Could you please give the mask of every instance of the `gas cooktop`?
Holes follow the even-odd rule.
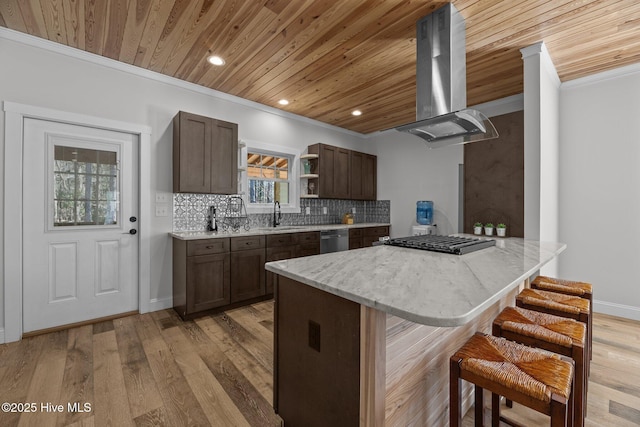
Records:
[[[384,243],[388,245],[446,253],[461,255],[490,247],[496,244],[495,240],[453,236],[423,235],[390,239]]]

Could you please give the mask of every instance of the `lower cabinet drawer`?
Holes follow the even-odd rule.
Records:
[[[266,235],[266,244],[267,248],[279,246],[290,246],[298,244],[298,233],[288,233],[286,234],[282,234]]]
[[[307,244],[318,243],[319,245],[321,234],[320,232],[305,232],[303,233],[299,233],[298,238],[298,242],[300,245]]]
[[[318,242],[316,243],[312,243],[300,244],[298,248],[297,255],[297,257],[302,257],[315,255],[320,254],[320,243]]]
[[[361,228],[351,228],[353,229],[349,229],[349,237],[351,238],[362,237],[364,234],[364,230]]]
[[[266,262],[277,261],[285,259],[289,259],[297,257],[297,246],[285,246],[283,247],[271,247],[267,248],[266,253]]]
[[[187,256],[195,256],[213,254],[228,252],[229,250],[229,238],[218,238],[214,239],[207,239],[188,241],[187,244]]]
[[[381,226],[377,227],[369,227],[364,229],[365,236],[374,236],[378,237],[387,236],[389,233],[389,227],[387,226]]]
[[[253,249],[261,248],[265,246],[265,236],[247,236],[245,237],[232,237],[230,243],[231,251],[235,251]]]

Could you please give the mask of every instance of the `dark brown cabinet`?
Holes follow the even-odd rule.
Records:
[[[299,245],[298,246],[297,257],[302,257],[315,255],[320,254],[320,232],[306,232],[302,233],[299,233],[298,238]]]
[[[375,227],[353,228],[349,230],[349,250],[372,246],[374,242],[378,241],[380,237],[389,236],[389,226],[379,226]]]
[[[236,307],[270,297],[273,293],[276,275],[263,269],[266,262],[316,255],[320,253],[320,231],[288,233],[195,240],[173,239],[173,306],[182,318],[189,319],[210,311],[218,311]],[[389,235],[389,226],[361,227],[349,229],[349,249],[354,249],[371,246],[380,237]]]
[[[173,192],[225,194],[237,194],[238,130],[237,124],[180,111],[173,120]]]
[[[311,172],[316,173],[320,176],[309,181],[317,184],[317,193],[320,198],[351,199],[360,200],[375,200],[377,184],[377,157],[372,155],[324,144],[315,144],[308,147],[308,154],[318,154],[317,167]]]
[[[302,233],[294,233],[271,235],[267,236],[266,262],[268,262],[320,254],[320,232],[304,232]],[[273,294],[276,274],[265,270],[266,286],[266,294]]]
[[[378,241],[380,237],[389,236],[389,226],[379,226],[377,227],[368,227],[364,228],[363,247],[369,247],[373,245],[373,243]]]
[[[327,198],[346,199],[350,197],[349,174],[350,150],[325,144],[316,144],[308,147],[309,154],[318,154],[318,165],[317,172],[319,176],[318,180],[318,196],[321,198]]]
[[[264,236],[231,237],[231,302],[234,303],[265,295],[265,275],[263,274],[265,261]]]
[[[227,305],[231,302],[230,281],[230,268],[229,239],[202,240],[186,241],[174,239],[173,250],[173,304],[177,312],[183,317],[202,311]]]
[[[372,155],[355,151],[351,151],[350,162],[350,184],[351,194],[350,198],[356,200],[376,200],[377,192],[377,157]]]
[[[349,230],[349,250],[358,249],[364,247],[363,239],[364,233],[364,228],[353,228]]]
[[[265,253],[265,236],[248,236],[242,237],[208,239],[187,241],[173,238],[173,307],[183,319],[190,318],[213,309],[218,310],[240,306],[245,301],[259,299],[265,295],[265,277],[264,273]]]
[[[275,247],[271,248],[267,248],[266,262],[277,261],[288,259],[295,258],[297,253],[297,245],[295,246]],[[276,276],[274,273],[265,270],[266,290],[266,294],[273,294],[274,290],[275,280]]]
[[[362,200],[377,200],[377,156],[364,153],[362,173],[363,193]]]

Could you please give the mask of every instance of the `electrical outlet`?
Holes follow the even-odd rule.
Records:
[[[328,208],[323,206],[322,209],[323,209],[323,213],[324,215],[328,214]]]
[[[308,206],[306,207],[305,208],[305,215],[310,215],[310,207]]]
[[[168,197],[168,193],[162,192],[156,192],[156,197],[155,199],[156,203],[167,203],[169,202]]]
[[[156,213],[155,215],[159,217],[164,217],[168,216],[168,206],[164,205],[159,205],[161,206],[156,206]]]
[[[308,337],[309,347],[319,352],[321,351],[321,332],[319,324],[309,319],[308,330]]]
[[[352,214],[356,214],[356,208],[354,207],[352,207],[351,212],[352,210]]]

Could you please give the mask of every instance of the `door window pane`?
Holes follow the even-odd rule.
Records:
[[[54,226],[111,225],[118,224],[119,190],[118,158],[116,152],[55,145],[54,150],[54,216],[53,220]]]

